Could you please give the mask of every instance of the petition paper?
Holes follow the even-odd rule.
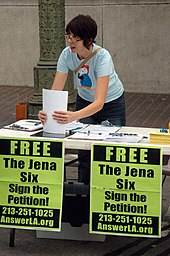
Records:
[[[43,131],[48,133],[65,134],[66,128],[66,124],[61,124],[52,118],[52,113],[53,115],[54,110],[60,110],[67,111],[68,95],[68,91],[63,91],[53,90],[43,89],[43,112],[44,110],[47,114],[47,122],[44,124]]]

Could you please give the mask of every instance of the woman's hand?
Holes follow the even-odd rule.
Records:
[[[47,114],[43,111],[41,110],[40,112],[39,110],[38,117],[43,125],[44,125],[47,119]]]
[[[52,116],[54,117],[52,118],[58,122],[58,123],[65,124],[73,121],[78,120],[78,115],[76,111],[75,112],[69,111],[65,111],[55,110]]]

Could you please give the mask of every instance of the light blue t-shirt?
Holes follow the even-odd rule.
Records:
[[[87,61],[83,67],[79,69],[79,71],[75,74],[74,72],[74,85],[78,90],[78,94],[84,99],[90,102],[93,102],[95,93],[96,85],[96,78],[108,75],[110,75],[108,88],[107,95],[105,102],[109,102],[118,98],[121,96],[124,90],[122,83],[119,78],[115,70],[111,55],[106,49],[103,48],[95,54],[91,59]],[[66,47],[62,52],[58,60],[57,67],[57,71],[64,73],[66,73],[70,70],[74,71],[79,65],[83,60],[78,59],[77,53],[73,53],[70,48],[71,47]],[[100,46],[93,44],[93,51]]]

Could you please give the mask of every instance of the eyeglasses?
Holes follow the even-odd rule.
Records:
[[[67,40],[69,39],[73,42],[81,41],[82,39],[80,37],[76,36],[72,36],[69,34],[65,34],[66,41]]]

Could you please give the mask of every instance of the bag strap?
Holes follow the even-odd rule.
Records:
[[[84,64],[91,58],[99,51],[103,48],[100,48],[102,47],[98,48],[93,52],[85,59],[81,62],[79,66],[74,70],[75,75],[81,67],[83,67]]]

